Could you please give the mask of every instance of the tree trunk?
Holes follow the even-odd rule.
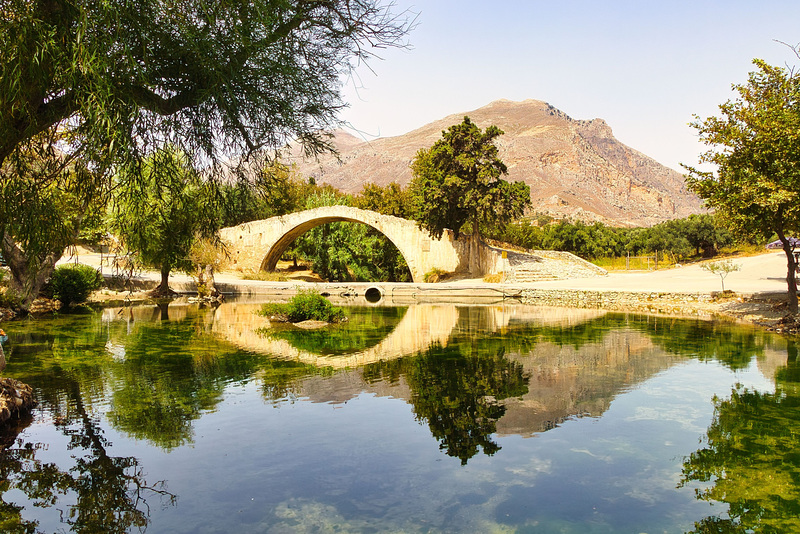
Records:
[[[790,314],[795,315],[798,313],[797,281],[796,274],[796,265],[793,248],[788,240],[784,235],[782,231],[778,231],[778,236],[783,246],[787,259],[787,293],[788,309]]]
[[[215,283],[213,266],[210,264],[204,265],[206,266],[197,265],[197,285],[198,297],[203,298],[207,297],[216,298],[220,297],[220,293],[216,287]]]
[[[210,264],[205,265],[205,283],[207,292],[210,297],[214,298],[218,298],[220,295],[220,293],[216,287],[215,283],[214,270],[213,266]]]
[[[196,282],[198,297],[201,298],[208,296],[206,284],[205,270],[202,265],[198,264],[196,266],[196,272],[197,282]]]
[[[51,253],[44,256],[37,267],[25,253],[14,241],[11,237],[3,234],[2,252],[12,275],[7,294],[19,298],[18,306],[25,312],[29,310],[32,303],[39,295],[40,291],[55,269],[56,262],[60,259],[61,253]]]
[[[472,234],[470,238],[469,253],[469,267],[470,275],[474,277],[483,277],[481,253],[482,253],[482,241],[478,229],[477,223],[473,223],[473,227]]]
[[[171,267],[167,265],[168,266],[162,266],[160,271],[161,275],[161,280],[159,284],[151,293],[152,296],[159,297],[168,297],[173,295],[174,293],[169,287],[168,278],[171,271]]]

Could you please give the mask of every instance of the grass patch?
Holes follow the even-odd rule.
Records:
[[[619,257],[603,257],[590,260],[592,263],[609,271],[616,270],[655,270],[656,266],[654,255],[648,256],[639,256],[627,258],[625,256]],[[671,256],[664,257],[659,254],[657,266],[659,270],[674,267],[676,263]]]
[[[315,290],[301,290],[287,303],[268,303],[263,305],[259,313],[263,316],[285,320],[292,323],[296,323],[308,320],[324,321],[330,323],[338,323],[347,319],[342,308],[332,306],[330,301]]]
[[[717,302],[726,302],[740,298],[738,294],[731,290],[724,290],[724,291],[712,293],[712,301]]]
[[[256,272],[252,271],[247,271],[242,273],[242,279],[246,280],[267,281],[285,282],[290,280],[285,273],[274,271],[260,271]]]
[[[488,274],[483,277],[483,281],[487,283],[501,283],[503,280],[504,272],[499,272],[501,273],[492,274]]]

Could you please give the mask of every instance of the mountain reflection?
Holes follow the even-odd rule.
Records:
[[[797,357],[798,350],[794,341],[789,341],[787,364],[776,372],[776,390],[773,394],[753,391],[740,387],[733,390],[729,399],[714,399],[714,418],[706,433],[705,446],[684,460],[681,485],[706,483],[695,491],[699,500],[726,503],[729,508],[725,516],[709,516],[695,523],[694,533],[774,532],[800,532],[800,395],[800,364]]]

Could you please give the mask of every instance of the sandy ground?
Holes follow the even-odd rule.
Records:
[[[611,271],[608,276],[586,279],[562,280],[536,283],[537,287],[549,287],[565,289],[586,289],[632,291],[687,292],[708,293],[723,290],[720,277],[702,269],[698,263],[664,270],[643,272]],[[787,288],[786,281],[787,268],[786,257],[782,251],[733,259],[733,263],[740,266],[742,270],[729,273],[724,280],[725,289],[740,294],[749,295],[759,293],[785,293]]]

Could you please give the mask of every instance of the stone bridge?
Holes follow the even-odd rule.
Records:
[[[382,233],[396,246],[408,265],[414,282],[422,282],[425,274],[435,268],[448,272],[465,271],[469,270],[468,255],[470,243],[467,239],[454,239],[452,231],[446,231],[440,239],[431,238],[427,232],[419,229],[415,222],[400,218],[347,206],[326,206],[226,228],[220,231],[221,238],[228,244],[233,258],[234,268],[253,271],[274,270],[279,259],[296,238],[315,227],[327,223],[345,221],[365,224]],[[474,273],[480,275],[490,272],[495,262],[489,262],[490,267],[483,272]]]
[[[525,282],[547,279],[582,277],[605,275],[606,271],[567,252],[537,251],[526,253],[507,251],[481,243],[474,256],[474,261],[470,261],[470,247],[475,246],[469,236],[461,235],[457,240],[452,231],[446,229],[440,239],[433,238],[413,221],[347,206],[327,206],[251,222],[220,230],[220,236],[227,245],[232,257],[233,268],[244,271],[274,270],[280,258],[294,240],[314,227],[327,223],[344,221],[366,224],[386,236],[397,248],[405,260],[415,283],[424,282],[424,275],[435,268],[448,272],[468,273],[475,277],[504,272],[508,281]]]

